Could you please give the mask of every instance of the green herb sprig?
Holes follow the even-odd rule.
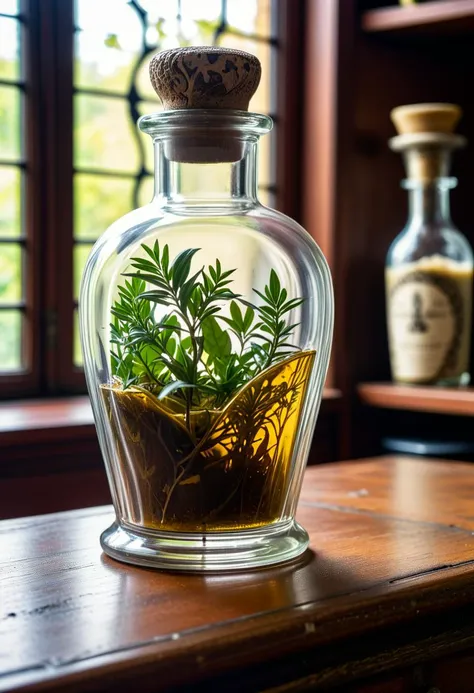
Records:
[[[223,271],[219,259],[212,265],[204,266],[190,276],[191,264],[199,248],[184,250],[170,263],[168,244],[161,249],[157,240],[153,247],[141,246],[148,257],[131,259],[131,271],[124,274],[125,280],[118,288],[118,298],[112,306],[111,343],[112,372],[124,389],[139,386],[184,409],[187,422],[192,409],[220,409],[247,382],[267,368],[294,353],[299,348],[291,343],[291,335],[299,323],[287,324],[286,315],[304,302],[302,298],[287,299],[287,290],[281,287],[276,271],[271,270],[269,280],[263,291],[253,290],[263,300],[261,305],[251,304],[229,288],[235,269]],[[165,314],[157,320],[155,316],[157,305],[165,307]],[[230,334],[234,335],[238,348],[234,350]]]

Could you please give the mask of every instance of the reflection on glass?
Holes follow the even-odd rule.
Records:
[[[0,333],[3,337],[0,341],[0,360],[2,373],[4,371],[19,370],[22,365],[22,352],[21,348],[22,336],[22,315],[20,310],[0,310]]]
[[[267,137],[261,139],[258,155],[258,180],[260,185],[268,186],[272,184],[275,178],[272,167],[272,153],[276,145],[278,126],[274,125],[273,129]]]
[[[0,237],[5,239],[21,235],[21,173],[18,168],[10,166],[0,166]]]
[[[74,299],[77,300],[79,292],[80,283],[85,264],[88,256],[92,247],[92,244],[83,244],[74,246],[74,267],[73,271],[74,275]]]
[[[2,243],[0,246],[0,304],[15,302],[20,300],[22,296],[22,274],[21,270],[22,256],[22,249],[17,243]]]
[[[20,76],[19,49],[19,38],[18,34],[19,26],[18,20],[0,17],[0,79],[9,80],[18,80]]]
[[[80,341],[79,325],[78,312],[77,308],[74,309],[73,332],[73,362],[75,367],[82,367],[83,363],[82,353]]]
[[[109,176],[82,174],[76,174],[74,181],[75,208],[74,213],[74,232],[76,238],[95,239],[115,220],[129,211],[133,208],[133,201],[132,197],[134,185],[133,176],[128,179]]]
[[[14,161],[21,159],[20,134],[20,103],[21,95],[19,89],[14,86],[0,86],[0,150],[2,159]]]
[[[154,153],[152,144],[150,143],[150,139],[148,135],[138,130],[139,136],[142,142],[144,150],[144,158],[146,171],[152,174],[154,170]],[[139,110],[140,116],[160,112],[163,110],[161,103],[145,101],[139,104]]]

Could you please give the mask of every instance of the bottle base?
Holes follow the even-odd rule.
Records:
[[[135,526],[114,524],[102,533],[100,540],[102,548],[107,555],[115,559],[126,563],[171,571],[190,572],[207,572],[240,571],[263,567],[292,560],[301,555],[309,545],[308,533],[295,520],[243,532],[222,532],[203,535],[197,534],[186,534],[137,529]]]

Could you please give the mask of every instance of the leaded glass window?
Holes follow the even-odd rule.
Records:
[[[263,81],[250,106],[251,110],[272,114],[271,68],[276,42],[272,34],[271,0],[99,0],[75,0],[74,130],[74,299],[77,312],[77,295],[84,263],[94,242],[110,223],[128,211],[149,201],[152,195],[153,155],[151,143],[136,127],[138,116],[159,110],[161,106],[149,83],[148,72],[149,59],[154,52],[179,45],[223,45],[248,51],[257,55],[262,63]],[[277,135],[277,123],[271,137],[262,138],[259,165],[260,197],[264,203],[272,204],[275,191],[275,179],[272,167],[272,143]],[[79,365],[81,359],[77,333],[77,316],[74,322],[75,336],[74,361]]]

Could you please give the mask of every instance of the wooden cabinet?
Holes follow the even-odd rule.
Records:
[[[389,117],[391,109],[398,105],[430,101],[445,101],[460,104],[464,112],[459,128],[471,144],[455,156],[452,173],[459,178],[459,186],[452,194],[453,219],[474,247],[474,207],[472,199],[474,128],[474,102],[471,96],[471,85],[474,68],[474,0],[435,0],[401,8],[395,0],[312,0],[307,3],[305,81],[307,89],[304,113],[304,182],[302,192],[303,222],[323,248],[329,259],[335,283],[336,327],[331,375],[333,384],[349,397],[354,396],[348,424],[349,454],[374,451],[374,436],[366,435],[373,422],[370,413],[359,409],[355,394],[359,384],[390,380],[385,318],[384,263],[389,245],[404,225],[407,215],[407,194],[399,188],[405,174],[401,157],[388,149],[387,140],[396,133]],[[447,403],[449,413],[459,413],[467,394],[462,393],[458,402]],[[397,414],[395,409],[390,416],[393,431],[397,430]]]

